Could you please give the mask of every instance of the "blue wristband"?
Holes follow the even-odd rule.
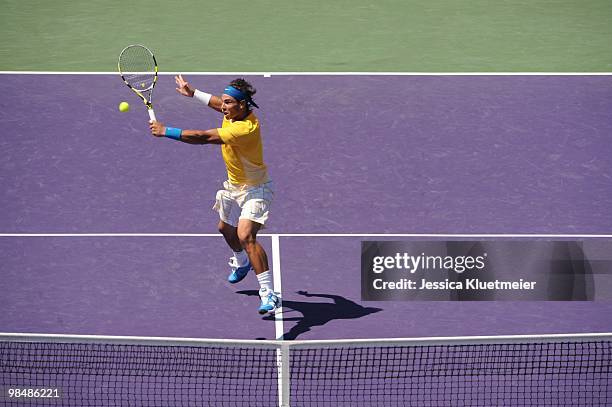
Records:
[[[182,129],[179,128],[167,127],[165,129],[165,137],[170,138],[176,140],[181,140]]]

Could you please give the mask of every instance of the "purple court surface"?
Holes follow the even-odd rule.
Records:
[[[266,234],[362,233],[493,234],[611,234],[612,187],[612,76],[298,76],[246,77],[256,86],[266,159],[277,192]],[[218,146],[194,146],[149,136],[145,107],[115,75],[0,75],[1,191],[0,234],[118,234],[123,233],[216,234],[217,214],[211,210],[215,194],[226,176]],[[275,338],[275,318],[258,316],[254,276],[234,288],[225,282],[229,253],[220,237],[95,237],[69,236],[47,237],[0,237],[0,331],[85,334],[230,338]],[[370,302],[360,301],[360,237],[281,237],[279,241],[284,305],[285,339],[310,339],[596,332],[612,331],[612,301],[557,302]],[[162,75],[153,97],[159,121],[181,128],[210,128],[220,126],[220,115],[176,93],[172,76]],[[218,93],[233,76],[186,76],[195,87]],[[124,99],[132,105],[130,113],[120,113],[116,106]],[[271,237],[260,238],[272,262]]]

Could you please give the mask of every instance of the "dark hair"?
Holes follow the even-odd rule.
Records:
[[[246,100],[248,105],[258,107],[254,102],[252,98],[255,93],[256,93],[256,89],[248,82],[242,78],[238,78],[230,81],[230,86],[235,88],[246,94],[247,98]]]

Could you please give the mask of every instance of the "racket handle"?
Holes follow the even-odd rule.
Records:
[[[152,108],[149,108],[148,111],[149,116],[151,121],[157,121],[156,118],[154,111]]]

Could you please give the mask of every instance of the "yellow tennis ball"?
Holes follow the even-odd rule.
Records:
[[[119,105],[119,109],[121,112],[125,112],[129,111],[129,104],[126,102],[121,102]]]

